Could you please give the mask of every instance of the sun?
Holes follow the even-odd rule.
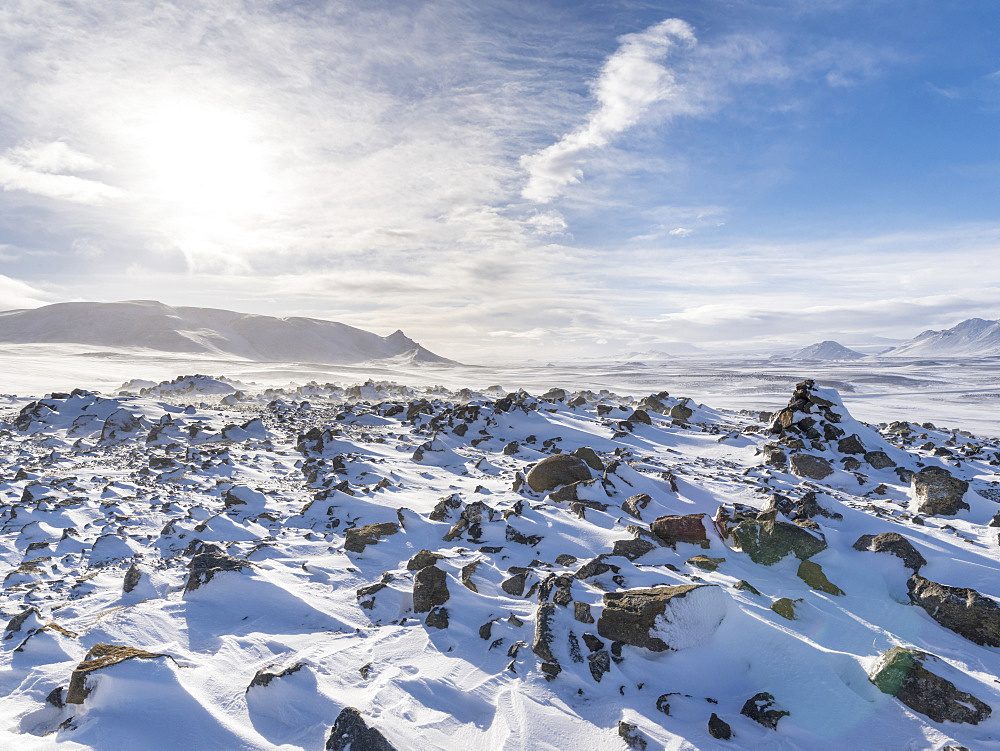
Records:
[[[188,230],[197,232],[198,226],[240,221],[260,210],[268,192],[267,161],[251,116],[235,110],[208,104],[173,100],[161,104],[151,112],[142,136],[141,150],[148,177],[147,194],[179,220],[188,223]]]

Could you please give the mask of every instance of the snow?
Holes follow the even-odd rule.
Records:
[[[863,358],[865,355],[842,345],[835,341],[827,340],[806,347],[788,356],[791,360],[853,360]]]
[[[925,331],[912,339],[899,345],[886,354],[892,357],[991,357],[1000,356],[1000,321],[991,321],[975,318],[964,321],[949,329],[939,331],[933,330]]]
[[[959,368],[922,363],[685,362],[619,372],[596,363],[547,369],[378,366],[328,368],[168,355],[93,357],[72,346],[17,345],[4,361],[7,395],[0,397],[0,447],[7,469],[0,479],[0,555],[6,574],[0,593],[0,626],[30,606],[40,610],[0,644],[0,748],[321,748],[339,711],[352,705],[398,749],[622,749],[618,721],[634,723],[653,748],[715,748],[706,721],[714,711],[734,728],[732,747],[826,748],[991,747],[1000,739],[1000,652],[965,641],[907,602],[907,571],[895,556],[853,550],[859,535],[899,531],[929,560],[921,575],[1000,598],[997,529],[987,526],[1000,505],[976,490],[1000,490],[999,464],[991,367],[973,360]],[[758,566],[709,528],[709,549],[681,542],[637,557],[605,556],[617,569],[583,579],[574,572],[661,515],[704,513],[707,527],[722,503],[763,508],[775,491],[797,500],[809,491],[838,519],[816,517],[829,547],[812,558],[844,596],[814,591],[796,575],[798,559]],[[970,482],[969,511],[915,523],[908,484],[893,469],[848,471],[834,448],[809,449],[837,467],[824,481],[803,480],[762,462],[761,447],[772,439],[758,410],[784,407],[796,380],[814,375],[847,435],[857,434],[869,450],[884,450],[902,469],[939,466]],[[591,674],[583,634],[597,635],[597,625],[576,620],[573,603],[555,608],[551,649],[562,671],[549,682],[532,650],[541,584],[552,574],[567,578],[570,595],[599,619],[606,590],[708,583],[676,601],[655,628],[673,650],[657,654],[626,644],[598,683]],[[932,722],[876,689],[865,674],[881,653],[898,644],[937,654],[942,672],[996,710],[979,726]],[[513,487],[516,476],[552,452],[588,446],[614,468],[577,492],[582,508]],[[82,704],[59,709],[45,701],[96,643],[122,644],[171,657],[125,661],[94,674],[94,693]],[[406,562],[423,549],[439,553],[448,588],[449,628],[437,629],[413,611],[413,574]],[[220,571],[195,591],[183,591],[198,540],[246,563],[241,571]],[[623,424],[644,396],[664,391],[667,409],[691,396],[689,425],[651,411],[652,425]],[[739,714],[745,701],[765,690],[789,713],[774,732]],[[441,499],[456,496],[461,504],[486,503],[478,529],[445,540],[462,508],[430,518]],[[396,523],[399,529],[356,554],[343,548],[346,528],[376,523]],[[497,411],[495,383],[541,395],[554,385],[568,390],[568,399],[524,398],[525,408]],[[102,423],[120,410],[142,419],[141,429],[102,443]],[[523,597],[501,588],[514,566],[529,569]],[[300,664],[303,668],[247,690],[256,672]],[[652,497],[638,519],[621,508],[625,499],[643,492]],[[781,596],[796,601],[796,620],[786,620],[769,607]],[[22,410],[41,399],[45,404],[22,430],[13,424]],[[125,595],[122,580],[132,564],[143,573],[138,588]],[[699,554],[725,559],[714,572],[686,561]],[[316,427],[323,437],[312,450],[298,440]],[[884,424],[906,418],[910,439]],[[407,408],[424,399],[428,408],[406,420]],[[357,590],[379,583],[385,587],[360,597]],[[761,595],[733,586],[749,581]],[[510,530],[539,541],[517,542]],[[26,374],[28,361],[46,367]],[[661,695],[671,714],[656,709]]]

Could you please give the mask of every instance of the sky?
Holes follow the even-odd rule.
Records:
[[[569,358],[633,352],[766,351],[831,339],[858,346],[951,326],[967,317],[1000,318],[1000,5],[994,2],[705,0],[698,2],[461,0],[386,2],[11,0],[0,5],[0,309],[35,307],[57,301],[155,299],[164,303],[332,319],[384,334],[400,328],[433,351],[466,362]]]

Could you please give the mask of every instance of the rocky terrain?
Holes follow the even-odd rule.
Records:
[[[1000,743],[1000,622],[998,556],[1000,440],[927,423],[864,424],[850,415],[836,390],[803,380],[779,412],[721,411],[664,391],[635,397],[600,391],[415,388],[388,382],[261,389],[221,378],[187,376],[161,383],[133,382],[111,395],[86,391],[0,398],[0,446],[7,460],[0,481],[0,614],[0,745],[9,748],[280,748],[333,749],[986,748]]]

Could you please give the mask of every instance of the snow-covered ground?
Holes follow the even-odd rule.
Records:
[[[398,749],[574,749],[669,748],[985,748],[1000,745],[1000,652],[940,623],[910,600],[911,572],[895,554],[856,548],[861,536],[898,532],[927,560],[918,573],[935,583],[975,589],[990,602],[999,595],[997,529],[988,525],[1000,509],[1000,454],[991,361],[810,364],[811,372],[764,361],[688,361],[491,368],[377,365],[345,367],[193,360],[136,350],[97,357],[81,347],[5,347],[0,442],[6,465],[0,484],[0,612],[7,627],[0,642],[0,748],[323,748],[347,706]],[[882,655],[896,645],[928,652],[926,668],[995,710],[976,724],[929,717],[868,679]],[[953,514],[925,507],[912,473],[931,467],[969,484]],[[805,537],[774,561],[755,548],[771,528]],[[532,468],[558,454],[583,474],[544,482]],[[765,692],[786,716],[759,714]],[[951,709],[980,706],[960,696]]]

